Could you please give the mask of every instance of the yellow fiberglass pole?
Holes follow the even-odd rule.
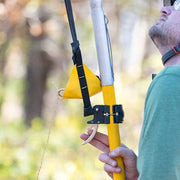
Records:
[[[100,73],[101,82],[103,94],[104,102],[105,105],[109,105],[110,107],[110,114],[114,113],[111,106],[116,104],[114,85],[113,69],[112,67],[110,51],[109,46],[107,28],[105,21],[105,17],[102,5],[102,0],[90,0],[91,12],[92,19],[96,46],[98,61]],[[110,124],[107,125],[108,130],[108,134],[110,149],[111,151],[116,148],[116,147],[121,146],[120,138],[119,125],[114,123],[113,117],[114,116],[110,115]],[[123,170],[119,173],[114,173],[113,175],[113,179],[116,180],[125,180],[125,175],[123,163],[122,158],[120,158],[120,157],[116,159],[118,163],[118,166]]]
[[[119,125],[114,123],[113,118],[113,116],[110,116],[110,124],[107,125],[108,131],[108,136],[109,140],[110,150],[111,151],[116,148],[116,147],[121,146],[120,135],[119,129]],[[110,105],[110,113],[112,113],[112,105],[116,104],[115,95],[114,85],[110,85],[108,86],[103,86],[102,89],[104,101],[105,106],[106,105]],[[118,166],[122,169],[121,173],[114,173],[113,175],[113,179],[116,180],[125,180],[125,175],[123,162],[121,158],[117,158],[116,161],[118,162]]]

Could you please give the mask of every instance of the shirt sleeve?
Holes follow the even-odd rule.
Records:
[[[150,87],[146,98],[144,115],[144,119],[139,146],[138,168],[140,176],[138,180],[180,180],[180,76],[170,75],[165,75],[157,78],[153,82]]]

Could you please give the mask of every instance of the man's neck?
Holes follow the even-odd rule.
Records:
[[[180,64],[180,54],[176,54],[176,55],[172,57],[166,62],[164,66],[167,67],[167,66],[176,65]],[[160,47],[162,48],[158,48],[162,56],[170,50],[172,48],[166,47]]]
[[[164,66],[167,67],[167,66],[176,65],[180,64],[180,54],[178,54],[174,56],[166,62]]]

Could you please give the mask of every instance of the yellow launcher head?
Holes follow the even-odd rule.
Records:
[[[76,66],[75,64],[72,70],[70,78],[67,84],[66,88],[62,97],[64,99],[82,99],[81,91],[80,89],[80,85],[77,72]],[[102,88],[101,87],[101,83],[98,77],[92,73],[92,72],[84,63],[83,66],[86,77],[87,85],[88,86],[89,96],[92,96],[100,92]]]

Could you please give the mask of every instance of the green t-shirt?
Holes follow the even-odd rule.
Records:
[[[138,180],[180,180],[180,65],[174,66],[169,66],[160,72],[153,80],[148,90],[145,103],[144,112],[144,120],[140,139],[139,146],[139,153],[137,166],[140,175]]]

